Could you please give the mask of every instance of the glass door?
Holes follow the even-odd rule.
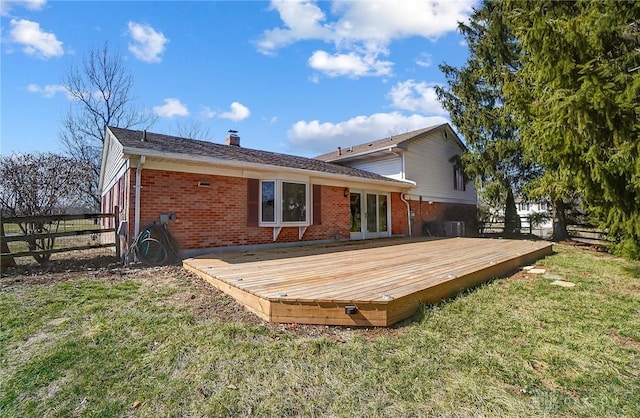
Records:
[[[377,195],[368,193],[366,195],[366,238],[378,238],[378,222],[377,199]]]
[[[366,191],[350,190],[350,227],[351,239],[366,239],[384,237],[390,237],[389,224],[390,220],[389,218],[390,214],[388,206],[388,195]]]
[[[350,239],[363,239],[362,224],[362,195],[358,192],[351,191],[350,196]]]

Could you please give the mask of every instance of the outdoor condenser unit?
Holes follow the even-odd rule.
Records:
[[[465,236],[465,221],[444,221],[445,236],[450,237],[461,237]]]

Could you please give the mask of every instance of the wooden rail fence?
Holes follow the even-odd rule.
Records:
[[[480,234],[495,232],[501,232],[505,227],[505,223],[503,219],[499,221],[479,221],[478,224]],[[533,225],[537,220],[530,216],[519,216],[521,224],[520,233],[524,233],[533,234],[534,230],[538,230],[542,228]]]
[[[120,247],[118,243],[117,227],[119,223],[119,211],[116,206],[114,213],[101,213],[66,215],[21,216],[13,217],[4,217],[0,219],[2,252],[0,256],[3,260],[12,258],[32,256],[36,257],[64,252],[102,248],[115,247],[116,256],[120,258]],[[95,235],[102,236],[102,234],[112,234],[113,238],[105,242],[90,243],[83,245],[76,245],[56,247],[54,243],[60,244],[61,239],[56,242],[56,238],[69,237],[79,237],[89,235]],[[14,242],[23,242],[27,243],[28,250],[22,251],[10,252],[8,244]],[[36,241],[44,244],[45,240],[50,240],[46,248],[42,245],[35,246]],[[85,221],[78,226],[74,223],[68,224],[73,221]],[[102,224],[104,219],[108,220],[106,228]],[[93,220],[93,224],[87,222]]]
[[[567,227],[568,237],[574,240],[595,243],[605,244],[607,241],[607,232],[603,231],[592,225],[581,223],[574,223],[568,222]],[[503,220],[499,221],[479,221],[479,234],[501,232],[504,230],[505,224]],[[527,233],[531,235],[536,231],[540,231],[545,229],[539,226],[534,226],[536,219],[528,216],[520,216],[521,226],[520,233]],[[551,232],[552,227],[547,229]]]

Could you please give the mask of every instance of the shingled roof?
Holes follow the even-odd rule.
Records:
[[[406,184],[406,182],[389,178],[373,173],[311,158],[251,149],[237,146],[219,144],[206,141],[190,139],[155,133],[113,127],[109,127],[109,129],[124,148],[125,153],[141,155],[148,155],[150,150],[153,154],[162,154],[168,158],[179,155],[184,158],[204,159],[218,160],[288,168],[309,171],[396,183]]]
[[[351,158],[358,155],[366,154],[380,150],[387,149],[391,147],[401,147],[404,143],[429,132],[445,128],[449,124],[444,124],[436,125],[412,131],[357,145],[345,147],[341,147],[341,152],[335,151],[317,156],[315,158],[322,161],[328,161],[335,162]]]

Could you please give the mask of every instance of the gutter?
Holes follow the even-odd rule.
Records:
[[[404,194],[400,194],[400,198],[402,202],[404,202],[407,207],[408,230],[409,237],[412,237],[411,216],[411,211],[409,202],[405,200],[404,196],[406,195]]]
[[[138,237],[140,228],[140,202],[141,180],[141,173],[143,164],[146,162],[146,157],[141,154],[139,162],[136,168],[135,189],[134,217],[134,240]]]
[[[400,152],[404,152],[405,149],[397,144],[393,146],[386,146],[379,148],[374,149],[365,151],[355,154],[351,154],[347,155],[343,153],[342,155],[336,158],[325,160],[320,160],[327,162],[335,163],[339,161],[342,162],[359,159],[358,158],[378,153],[391,152],[395,153]]]

